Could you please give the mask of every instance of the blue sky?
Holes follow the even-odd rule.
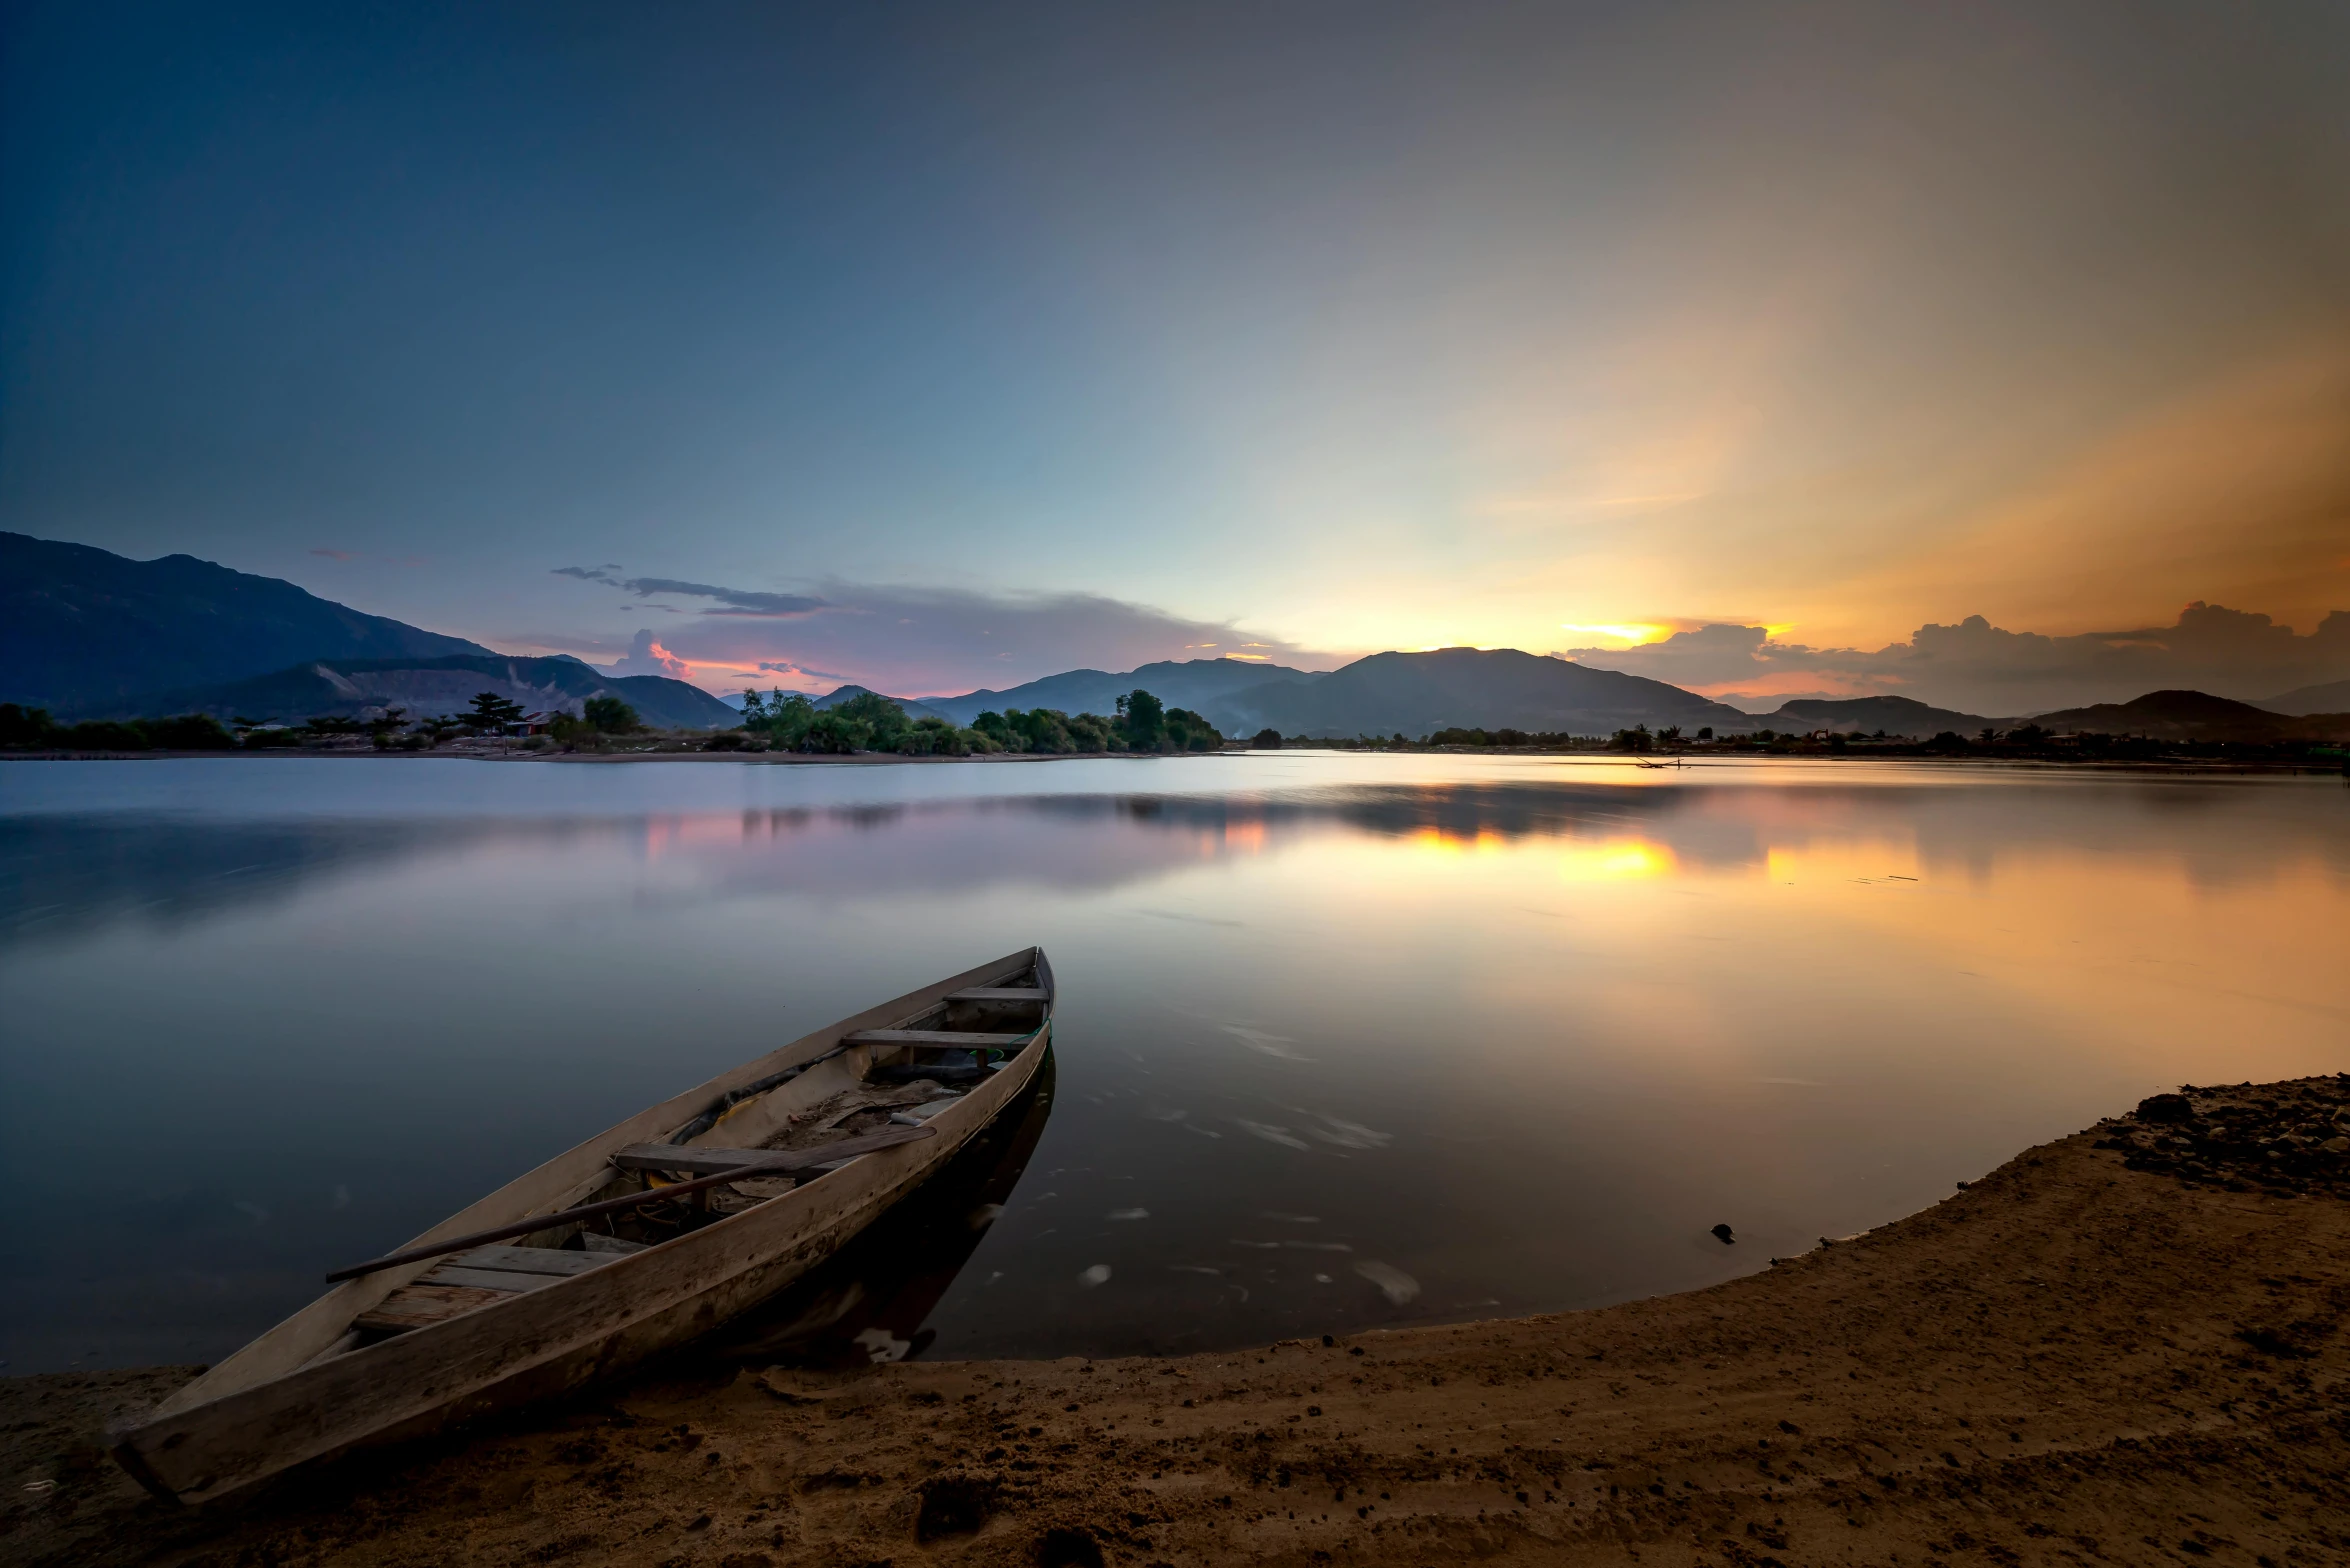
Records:
[[[2337,6],[1378,6],[657,7],[566,5],[15,6],[0,26],[0,526],[145,555],[183,550],[496,646],[614,659],[651,639],[712,685],[745,673],[937,691],[1208,650],[1321,663],[1386,646],[1615,646],[1726,620],[1818,646],[1875,646],[1966,615],[2046,633],[2167,624],[2189,599],[2266,612],[2306,633],[2350,592],[2350,18]],[[633,582],[823,601],[790,614]]]

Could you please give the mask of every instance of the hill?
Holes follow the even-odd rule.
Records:
[[[822,697],[812,699],[812,706],[819,710],[830,709],[861,695],[880,695],[861,685],[849,684],[840,687]],[[897,703],[910,719],[917,720],[927,717],[947,718],[946,714],[930,703],[913,699],[890,697],[885,700]]]
[[[1037,708],[1108,715],[1114,712],[1116,700],[1138,688],[1148,690],[1169,706],[1188,708],[1215,718],[1210,707],[1248,689],[1270,685],[1313,683],[1327,678],[1320,672],[1226,658],[1154,662],[1120,674],[1089,669],[1072,670],[1004,690],[979,690],[959,696],[923,698],[920,705],[958,724],[968,724],[980,711]]]
[[[648,725],[663,728],[733,728],[741,714],[694,685],[661,676],[613,677],[569,656],[517,657],[485,654],[426,659],[317,659],[246,680],[157,692],[108,705],[99,717],[128,717],[187,712],[291,721],[319,715],[359,716],[367,708],[403,707],[412,719],[461,712],[477,692],[493,691],[533,711],[562,708],[577,715],[587,698],[608,695],[627,701]]]
[[[70,716],[115,710],[138,693],[242,680],[310,659],[432,658],[491,653],[477,644],[351,609],[278,579],[243,573],[181,554],[140,562],[101,549],[0,532],[0,698]]]
[[[2033,722],[2061,734],[2082,732],[2143,736],[2157,740],[2256,743],[2299,739],[2350,740],[2350,713],[2286,716],[2256,706],[2195,691],[2168,690],[2149,693],[2125,704],[2103,704],[2039,715]]]
[[[1601,735],[1643,724],[1655,729],[1676,724],[1691,732],[1708,725],[1723,733],[1750,733],[1763,723],[1742,711],[1659,681],[1518,651],[1457,648],[1427,652],[1374,654],[1311,682],[1270,683],[1249,688],[1200,711],[1230,734],[1269,725],[1288,735],[1331,736],[1402,733],[1416,738],[1450,726]]]
[[[1802,732],[1817,730],[1925,738],[1946,731],[1972,736],[1985,727],[2002,727],[2002,721],[1957,711],[1937,708],[1910,698],[1883,695],[1849,699],[1801,699],[1784,703],[1778,710],[1755,721],[1764,727]]]
[[[2304,687],[2259,701],[2255,706],[2284,715],[2332,714],[2350,712],[2350,680],[2342,680]]]

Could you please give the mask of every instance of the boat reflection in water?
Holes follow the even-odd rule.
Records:
[[[938,1336],[927,1320],[973,1256],[1022,1177],[1042,1135],[1053,1102],[1056,1061],[1049,1048],[1029,1087],[940,1171],[822,1265],[778,1295],[734,1320],[702,1348],[707,1359],[835,1368],[908,1359],[922,1354]]]

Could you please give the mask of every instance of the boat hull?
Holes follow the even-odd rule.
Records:
[[[210,1501],[245,1490],[285,1470],[370,1444],[406,1439],[561,1393],[696,1339],[789,1286],[935,1173],[1027,1087],[1050,1047],[1049,1022],[1035,1042],[929,1123],[938,1136],[877,1151],[736,1215],[539,1290],[356,1350],[323,1356],[209,1398],[203,1380],[116,1436],[116,1457],[149,1489],[184,1502]],[[1007,959],[899,999],[751,1064],[760,1071],[829,1049],[828,1041],[878,1015],[917,1008],[948,990],[981,983],[1013,961]],[[639,1139],[641,1116],[581,1147],[614,1147]],[[427,1240],[481,1211],[478,1205],[427,1234]],[[394,1286],[377,1283],[363,1293],[378,1298]],[[712,1083],[742,1080],[747,1067]],[[301,1313],[273,1335],[301,1326]]]

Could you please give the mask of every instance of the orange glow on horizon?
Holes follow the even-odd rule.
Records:
[[[1576,623],[1560,623],[1560,629],[1584,635],[1616,640],[1628,646],[1639,646],[1671,636],[1675,627],[1651,623],[1582,624]]]

